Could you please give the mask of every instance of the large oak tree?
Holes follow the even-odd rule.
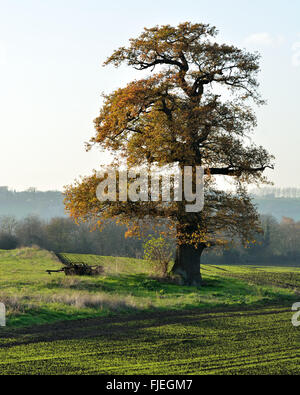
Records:
[[[267,182],[263,174],[265,168],[273,168],[273,158],[264,148],[251,143],[250,134],[256,124],[256,117],[250,106],[264,104],[258,92],[257,74],[259,70],[259,55],[249,53],[234,46],[216,43],[217,28],[204,24],[183,23],[175,27],[168,25],[145,29],[139,37],[130,40],[129,46],[117,49],[104,64],[119,66],[124,63],[141,72],[142,78],[134,81],[104,97],[104,103],[95,122],[96,133],[89,143],[88,150],[95,144],[111,152],[117,161],[123,158],[128,166],[177,164],[181,166],[203,166],[205,173],[205,207],[200,213],[186,213],[185,201],[166,204],[161,202],[100,202],[95,195],[100,178],[96,172],[66,188],[66,208],[76,220],[95,220],[102,227],[106,220],[113,218],[128,225],[128,234],[139,234],[144,226],[155,221],[157,227],[162,225],[165,233],[167,227],[177,240],[177,251],[173,272],[181,277],[184,284],[197,285],[201,284],[200,259],[203,249],[216,245],[224,245],[238,236],[247,244],[252,241],[260,227],[256,210],[247,194],[247,184]],[[217,179],[221,176],[230,178],[235,189],[230,192],[220,189]]]

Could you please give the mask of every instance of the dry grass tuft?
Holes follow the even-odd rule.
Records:
[[[114,311],[118,310],[135,309],[137,308],[137,305],[133,298],[129,296],[112,295],[103,293],[98,293],[94,295],[78,293],[72,294],[58,294],[50,295],[42,300],[44,301],[55,303],[61,303],[67,305],[73,306],[79,309],[88,308],[97,309],[101,310],[106,309]]]
[[[12,314],[18,314],[26,312],[27,309],[30,309],[35,307],[33,303],[29,303],[29,298],[24,296],[12,295],[0,294],[0,302],[5,304],[6,310],[6,311]]]

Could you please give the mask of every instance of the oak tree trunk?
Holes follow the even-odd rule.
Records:
[[[176,254],[175,263],[172,270],[172,274],[179,276],[183,285],[197,286],[201,286],[202,280],[200,270],[200,261],[202,253],[205,248],[205,244],[200,244],[197,249],[192,245],[184,244],[182,245],[178,244],[176,250]]]

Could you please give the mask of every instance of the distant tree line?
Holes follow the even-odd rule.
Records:
[[[206,256],[206,263],[212,263],[235,264],[258,264],[279,265],[283,264],[290,265],[300,265],[300,221],[296,221],[290,218],[284,217],[280,222],[273,217],[266,215],[262,215],[261,218],[263,233],[257,235],[255,242],[249,240],[249,244],[246,248],[237,242],[233,244],[230,248],[220,251],[216,250]]]
[[[122,256],[142,258],[144,254],[143,245],[148,238],[141,239],[124,237],[125,229],[112,221],[103,231],[92,231],[89,224],[76,225],[70,218],[64,217],[53,218],[47,221],[36,216],[29,216],[19,221],[14,216],[1,216],[0,221],[0,249],[12,249],[22,246],[30,246],[35,245],[56,252],[64,252],[92,254],[111,256]],[[203,263],[220,264],[268,264],[272,265],[283,264],[289,265],[300,264],[300,223],[284,216],[280,222],[271,216],[261,215],[263,233],[257,235],[255,244],[251,243],[246,249],[237,242],[228,249],[217,249],[205,254]]]
[[[252,191],[252,194],[257,197],[264,197],[283,198],[300,198],[300,188],[292,187],[285,188],[275,187],[265,187],[261,188],[258,188]]]
[[[2,216],[0,219],[0,249],[13,249],[22,246],[31,246],[36,245],[51,251],[58,252],[80,253],[113,256],[143,257],[143,241],[135,238],[124,238],[125,229],[112,222],[102,231],[91,231],[91,227],[87,224],[76,225],[70,218],[62,217],[53,218],[49,221],[41,219],[37,216],[29,216],[21,220],[17,220],[14,216]]]

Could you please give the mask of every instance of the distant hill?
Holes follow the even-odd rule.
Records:
[[[56,217],[61,217],[65,215],[64,211],[63,198],[62,193],[58,191],[50,191],[44,192],[38,191],[33,188],[20,192],[12,191],[5,187],[0,187],[0,216],[6,215],[10,215],[20,219],[33,214],[38,216],[43,219],[47,220]]]
[[[292,218],[296,221],[300,221],[300,198],[286,198],[264,197],[260,197],[254,196],[254,201],[258,207],[258,211],[262,214],[268,215],[272,215],[274,217],[279,221],[281,221],[282,217],[287,217]]]
[[[270,215],[274,216],[278,221],[281,221],[282,217],[288,217],[292,218],[296,221],[300,221],[300,188],[283,188],[269,187],[253,190],[252,195],[256,204],[257,204],[258,210],[261,214]]]
[[[52,191],[42,192],[32,188],[25,191],[18,192],[8,189],[8,187],[0,187],[0,216],[7,215],[12,215],[20,219],[32,214],[37,215],[41,218],[47,220],[56,217],[61,217],[65,216],[63,200],[63,194],[59,191]],[[289,217],[300,222],[300,190],[295,188],[275,189],[268,188],[253,192],[252,196],[259,212],[266,215],[273,215],[279,222],[283,217]]]

